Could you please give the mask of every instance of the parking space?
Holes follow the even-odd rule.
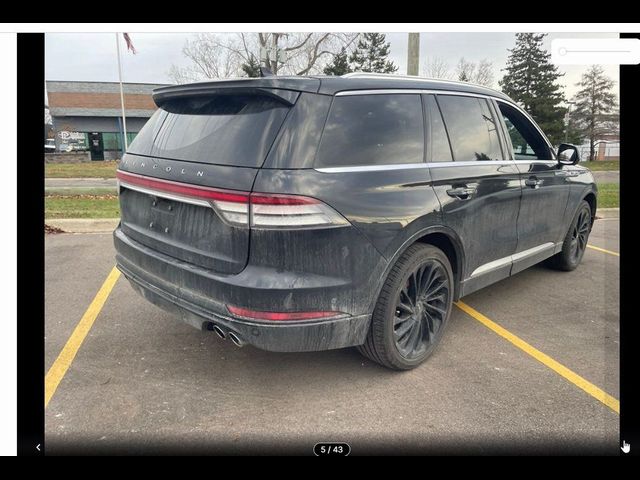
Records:
[[[46,409],[46,451],[53,454],[71,450],[141,452],[180,449],[214,453],[224,451],[277,451],[278,446],[309,455],[315,441],[349,441],[354,454],[372,452],[371,448],[391,452],[455,450],[476,453],[515,448],[529,453],[571,451],[618,453],[618,413],[461,310],[455,307],[446,335],[434,355],[418,369],[401,373],[389,371],[365,359],[352,349],[312,353],[271,353],[249,347],[239,348],[209,332],[196,331],[139,297],[121,276]],[[462,299],[466,304],[617,399],[619,387],[619,256],[588,248],[581,266],[575,272],[561,273],[537,266]],[[46,370],[50,367],[114,265],[111,235],[63,235],[46,237]],[[597,220],[590,244],[618,253],[618,219]]]

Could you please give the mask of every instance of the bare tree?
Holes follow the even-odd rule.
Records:
[[[357,34],[351,33],[240,33],[227,35],[207,33],[196,35],[191,41],[187,41],[182,53],[191,61],[191,65],[184,67],[172,66],[168,74],[177,83],[208,78],[222,78],[241,75],[243,65],[248,64],[252,58],[260,58],[261,48],[272,49],[282,49],[287,57],[283,63],[270,58],[269,67],[274,74],[307,75],[321,72],[323,67],[343,48],[348,48],[357,39]]]
[[[477,63],[467,61],[463,56],[459,61],[456,67],[456,79],[460,81],[474,83],[486,86],[492,86],[494,81],[493,63],[485,59],[484,59]]]
[[[460,81],[467,82],[473,82],[475,74],[476,66],[473,62],[466,61],[463,56],[459,61],[456,67],[456,79]]]
[[[205,78],[222,78],[239,75],[241,62],[241,58],[236,51],[236,45],[231,43],[226,36],[208,33],[196,34],[192,40],[187,39],[181,53],[191,60],[191,65],[184,67],[179,67],[172,65],[168,73],[169,77],[177,83],[183,83],[195,81]],[[227,45],[234,48],[222,48]]]
[[[443,58],[439,57],[435,57],[430,60],[428,58],[423,71],[424,75],[431,78],[442,79],[451,79],[451,74],[448,63]]]
[[[483,58],[478,64],[475,73],[473,81],[475,83],[489,87],[492,87],[494,83],[494,76],[493,63]]]

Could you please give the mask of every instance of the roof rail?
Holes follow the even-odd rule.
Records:
[[[441,79],[417,76],[403,75],[390,74],[380,73],[358,72],[353,72],[342,75],[343,78],[368,78],[391,79],[396,79],[418,81],[428,81],[444,83],[449,84],[466,84],[471,82],[463,82]]]
[[[417,76],[404,75],[400,75],[388,73],[364,72],[350,72],[341,76],[346,78],[355,77],[378,77],[383,78],[392,77],[405,79],[407,78],[411,79],[412,78],[421,78]]]
[[[352,72],[343,75],[340,77],[347,78],[362,78],[397,79],[413,81],[428,81],[451,85],[469,85],[476,86],[501,93],[500,91],[493,88],[478,84],[467,82],[458,81],[416,76],[380,73],[366,72]]]

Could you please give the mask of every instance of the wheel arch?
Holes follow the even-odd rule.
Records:
[[[386,268],[382,275],[375,295],[369,308],[369,312],[373,311],[383,285],[387,278],[389,272],[400,256],[412,245],[416,243],[421,243],[434,245],[442,250],[450,261],[454,277],[454,301],[459,300],[460,287],[464,272],[464,260],[465,258],[461,240],[455,231],[449,227],[442,225],[434,225],[422,229],[413,233],[410,237],[406,239],[389,260]]]
[[[584,193],[582,199],[583,201],[587,201],[591,209],[591,223],[593,226],[593,221],[595,220],[597,205],[597,198],[596,193],[592,190],[591,190],[585,195]]]

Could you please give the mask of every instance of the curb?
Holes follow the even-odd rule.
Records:
[[[44,224],[61,229],[65,233],[112,233],[117,226],[120,220],[118,217],[114,219],[46,219]]]
[[[619,208],[599,208],[596,212],[596,219],[609,218],[619,218]]]

